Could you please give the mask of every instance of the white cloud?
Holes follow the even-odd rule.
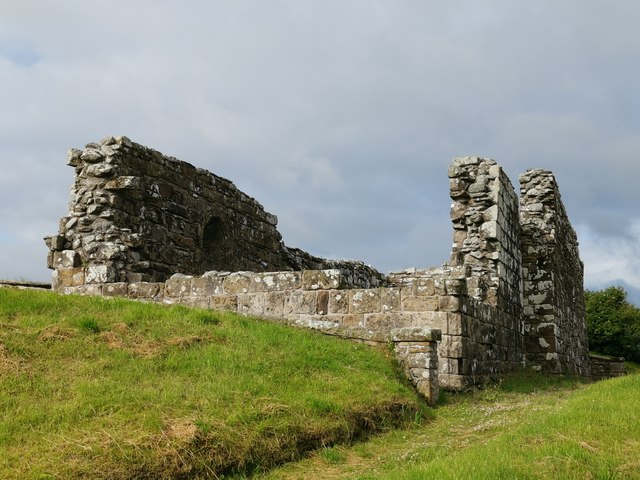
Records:
[[[635,289],[640,290],[640,220],[632,220],[627,235],[619,236],[621,232],[610,232],[609,236],[597,235],[589,226],[581,225],[578,229],[581,239],[580,246],[581,255],[585,264],[585,285],[592,289],[600,289],[610,285],[623,283]]]

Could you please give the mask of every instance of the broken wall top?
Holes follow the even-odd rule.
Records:
[[[130,281],[162,281],[174,273],[198,274],[213,270],[236,271],[272,271],[331,268],[341,268],[379,283],[385,281],[381,274],[359,262],[344,262],[321,259],[298,249],[286,248],[276,227],[277,217],[269,213],[254,199],[237,189],[233,183],[212,173],[130,141],[125,137],[108,137],[97,143],[90,143],[82,150],[70,150],[68,164],[75,168],[75,180],[72,188],[68,215],[61,219],[59,233],[46,239],[50,250],[49,267],[56,269],[59,283],[65,285],[95,282]]]

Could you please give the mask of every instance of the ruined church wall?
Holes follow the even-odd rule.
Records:
[[[75,168],[75,180],[72,188],[68,215],[60,220],[59,234],[46,238],[50,251],[48,265],[54,269],[54,288],[96,283],[120,282],[161,281],[178,272],[196,275],[212,270],[243,271],[270,271],[333,268],[348,270],[376,285],[384,283],[384,277],[373,269],[359,262],[344,262],[321,259],[300,250],[286,248],[276,227],[278,218],[268,212],[254,199],[240,191],[230,181],[184,162],[132,142],[125,137],[109,137],[98,143],[88,144],[84,150],[70,150],[69,165]]]
[[[519,229],[519,201],[512,184],[502,168],[494,160],[478,157],[461,157],[454,160],[449,170],[451,201],[451,218],[454,230],[454,237],[450,263],[466,268],[470,274],[466,278],[466,293],[461,310],[459,323],[463,334],[463,351],[457,364],[450,365],[451,371],[464,375],[474,383],[490,378],[495,378],[518,369],[523,366],[522,289],[522,262]]]
[[[231,311],[366,342],[387,343],[402,329],[408,329],[396,337],[408,339],[398,351],[407,352],[433,349],[428,331],[441,332],[436,361],[428,361],[444,388],[456,389],[499,378],[526,365],[549,372],[589,375],[583,297],[582,270],[575,233],[568,220],[553,176],[544,171],[531,171],[521,177],[522,206],[507,175],[494,160],[477,157],[456,158],[449,169],[454,237],[450,263],[438,268],[399,272],[384,276],[361,263],[325,260],[285,246],[276,228],[277,219],[227,180],[119,137],[70,152],[69,163],[76,170],[69,215],[61,220],[59,233],[46,239],[50,249],[48,264],[54,269],[53,286],[59,292],[123,297]],[[421,375],[418,356],[404,363],[409,376]]]
[[[470,266],[455,267],[451,266],[444,267],[424,270],[411,270],[390,275],[390,279],[393,284],[424,294],[433,291],[446,291],[447,297],[440,297],[438,304],[440,311],[446,312],[446,326],[440,323],[430,324],[442,330],[442,340],[439,346],[439,357],[440,381],[443,388],[458,389],[496,379],[523,367],[520,317],[501,310],[468,294],[469,278],[473,286],[477,285]]]
[[[517,315],[522,307],[522,270],[520,246],[518,198],[509,179],[503,170],[494,160],[478,157],[455,158],[449,170],[450,186],[450,194],[453,201],[451,208],[451,218],[454,230],[451,264],[468,266],[471,270],[469,281],[469,294],[510,314]]]
[[[528,171],[520,176],[522,205],[521,212],[524,282],[524,305],[523,318],[525,333],[527,363],[532,367],[551,373],[570,374],[590,376],[584,297],[583,266],[579,254],[577,236],[567,216],[555,177],[548,171],[537,169]]]

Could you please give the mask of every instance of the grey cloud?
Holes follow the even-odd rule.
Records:
[[[542,167],[555,171],[570,215],[591,240],[584,241],[587,263],[609,256],[610,242],[634,239],[630,224],[638,220],[636,180],[640,174],[639,59],[638,2],[585,0],[490,2],[458,1],[360,0],[309,2],[239,0],[234,2],[96,1],[69,0],[55,3],[32,0],[3,6],[0,28],[0,151],[0,239],[3,251],[0,276],[19,276],[21,271],[42,278],[47,276],[40,236],[55,232],[57,218],[64,214],[73,171],[65,165],[65,149],[117,133],[227,177],[277,215],[286,242],[325,256],[361,258],[382,269],[437,265],[447,258],[451,244],[446,169],[452,157],[471,154],[493,157],[506,168],[517,189],[517,176],[527,168]],[[624,281],[635,284],[628,271]]]

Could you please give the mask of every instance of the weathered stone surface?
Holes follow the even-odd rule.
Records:
[[[73,268],[81,266],[81,261],[80,257],[78,253],[72,250],[65,250],[60,252],[53,252],[53,264],[55,268]]]
[[[329,313],[336,314],[349,314],[349,292],[341,290],[330,290],[329,293]]]
[[[421,328],[404,328],[391,330],[391,335],[397,359],[404,368],[405,373],[415,386],[419,393],[423,395],[431,405],[435,405],[439,397],[439,387],[438,376],[439,364],[435,341],[440,337],[440,331]]]
[[[439,308],[439,297],[435,296],[428,297],[418,296],[405,296],[402,300],[402,307],[404,311],[418,312],[425,311],[437,311]]]
[[[190,284],[191,288],[191,296],[199,296],[203,297],[215,295],[219,295],[224,293],[223,282],[224,277],[220,277],[206,274],[201,277],[197,277],[192,279]]]
[[[166,282],[164,291],[164,295],[169,298],[178,298],[188,296],[190,296],[192,292],[192,283],[193,277],[191,276],[179,274],[175,274]]]
[[[478,157],[455,158],[449,170],[452,204],[453,245],[450,263],[437,268],[411,269],[384,276],[360,262],[344,262],[319,259],[300,250],[286,247],[275,227],[278,218],[264,211],[259,203],[236,189],[229,181],[131,142],[125,137],[110,137],[69,154],[69,162],[77,172],[68,216],[61,218],[59,234],[46,238],[49,266],[54,269],[53,286],[59,292],[128,297],[238,312],[370,343],[392,342],[409,378],[429,400],[437,397],[439,386],[455,389],[498,378],[523,366],[550,372],[590,375],[584,316],[582,272],[576,237],[567,217],[553,175],[540,169],[521,175],[522,206],[502,168],[492,160]]]
[[[597,355],[590,355],[591,377],[594,380],[599,380],[627,375],[626,369],[623,357],[608,357]]]
[[[520,212],[520,220],[522,227],[523,284],[524,288],[523,317],[527,361],[532,367],[553,373],[589,376],[591,367],[588,353],[583,288],[583,265],[579,256],[577,236],[568,219],[555,177],[548,171],[537,169],[528,171],[520,176],[522,205]]]
[[[116,278],[116,272],[114,268],[108,265],[89,265],[85,270],[85,280],[87,284],[96,283],[113,283]]]
[[[124,297],[128,296],[129,285],[125,282],[120,282],[118,283],[112,283],[104,285],[102,292],[104,296]]]
[[[306,290],[330,290],[342,288],[344,285],[344,281],[342,273],[336,269],[331,270],[306,270],[302,272],[302,288]]]
[[[238,302],[237,295],[216,295],[210,297],[210,308],[216,310],[234,311],[234,312],[238,310]]]
[[[165,284],[161,283],[143,282],[133,283],[129,284],[128,292],[127,293],[131,298],[148,299],[161,299],[165,290]]]
[[[76,287],[85,284],[85,276],[84,269],[80,268],[57,268],[52,276],[52,288],[56,290],[63,286],[68,287]]]
[[[376,313],[381,311],[380,291],[376,289],[368,289],[364,290],[350,290],[350,313],[360,314],[361,313]]]
[[[61,252],[70,245],[79,257],[79,262],[88,267],[110,267],[116,276],[112,281],[164,281],[174,273],[197,275],[210,270],[245,271],[263,272],[268,271],[339,269],[346,281],[364,287],[384,285],[384,275],[359,262],[324,260],[297,249],[285,246],[276,228],[277,218],[264,210],[257,201],[240,191],[230,181],[171,157],[132,142],[125,137],[107,137],[107,141],[87,144],[84,150],[70,150],[67,161],[76,171],[68,218],[64,216],[59,235],[47,238],[47,245],[52,252]],[[51,261],[50,268],[69,268],[71,265],[59,265]],[[59,281],[64,282],[68,275],[58,275]],[[86,278],[91,279],[94,274],[87,272]]]

